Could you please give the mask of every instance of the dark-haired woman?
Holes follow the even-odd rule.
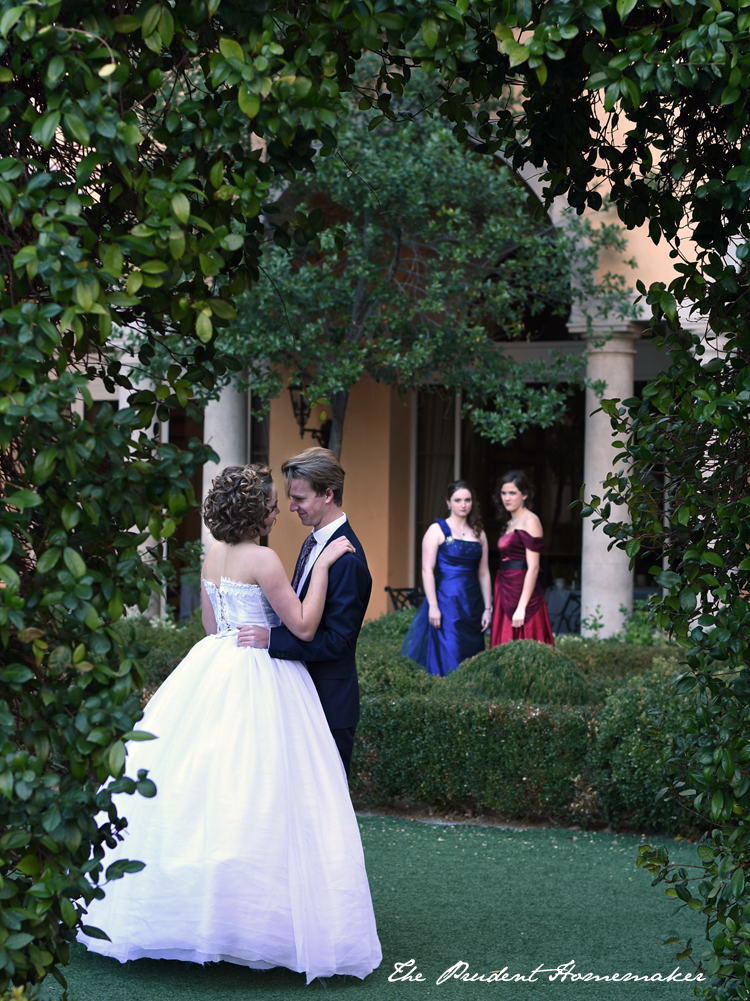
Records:
[[[422,546],[422,573],[425,598],[407,634],[401,652],[426,668],[429,673],[443,676],[456,669],[462,661],[484,650],[484,632],[491,622],[491,581],[488,564],[488,545],[473,490],[466,482],[460,480],[448,485],[446,496],[449,517],[437,520],[425,533]]]
[[[523,472],[510,471],[498,483],[493,497],[505,529],[498,543],[501,562],[495,583],[494,604],[491,638],[491,647],[518,639],[532,639],[551,645],[555,644],[541,587],[538,579],[541,550],[545,547],[540,519],[526,506],[534,491]]]
[[[129,744],[128,774],[147,768],[159,791],[153,801],[135,795],[123,806],[129,820],[124,839],[105,855],[105,869],[119,858],[145,861],[145,870],[105,886],[106,896],[90,905],[86,923],[105,930],[111,941],[79,935],[89,949],[120,960],[163,958],[201,963],[225,961],[260,969],[282,966],[314,978],[345,974],[363,978],[379,965],[381,957],[359,833],[344,769],[309,672],[301,662],[272,659],[267,651],[236,645],[239,626],[253,623],[268,627],[281,621],[302,640],[313,637],[322,613],[330,564],[354,551],[346,538],[331,541],[316,559],[303,603],[290,586],[277,554],[257,543],[271,531],[278,512],[276,489],[265,466],[227,467],[215,481],[204,506],[205,522],[216,539],[203,564],[203,619],[208,635],[196,644],[147,705],[142,727],[160,739]]]

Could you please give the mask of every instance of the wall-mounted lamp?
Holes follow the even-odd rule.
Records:
[[[294,418],[300,429],[300,437],[304,438],[304,433],[309,433],[314,440],[322,447],[327,448],[330,436],[331,426],[330,419],[321,424],[320,428],[309,428],[305,426],[311,415],[311,408],[306,392],[308,381],[306,373],[302,372],[300,376],[300,384],[288,386],[291,399]]]

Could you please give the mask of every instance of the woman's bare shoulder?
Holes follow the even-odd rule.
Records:
[[[436,522],[428,527],[423,538],[423,541],[427,541],[441,543],[445,537],[443,532],[439,524]]]
[[[256,546],[255,562],[258,567],[267,568],[273,568],[283,566],[279,556],[274,550],[269,547],[263,546]]]
[[[202,565],[201,573],[203,578],[212,582],[217,586],[219,585],[221,576],[224,570],[224,565],[228,548],[227,544],[216,541],[208,551]]]
[[[281,566],[281,562],[277,554],[272,550],[249,541],[233,545],[224,562],[224,567],[221,572],[225,576],[244,583],[252,584],[259,583],[258,578]]]
[[[527,512],[527,516],[524,520],[523,529],[529,534],[534,537],[543,537],[543,529],[540,520],[536,514],[532,512]]]

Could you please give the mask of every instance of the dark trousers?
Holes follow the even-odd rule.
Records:
[[[332,729],[331,731],[340,755],[342,761],[344,765],[347,777],[349,777],[354,738],[356,730],[356,725],[348,728]]]

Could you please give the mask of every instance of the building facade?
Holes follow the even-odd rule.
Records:
[[[598,410],[600,400],[592,388],[574,390],[560,424],[546,430],[532,429],[506,448],[490,444],[461,415],[461,399],[434,386],[426,386],[402,399],[395,390],[366,378],[353,388],[348,404],[341,457],[346,474],[344,508],[366,550],[374,585],[367,617],[377,617],[393,608],[385,587],[406,588],[420,583],[420,541],[430,522],[445,513],[444,487],[453,479],[467,478],[477,490],[490,543],[492,569],[496,568],[497,527],[491,497],[498,476],[510,469],[521,468],[535,486],[534,507],[542,521],[548,545],[542,563],[543,584],[557,588],[575,614],[562,623],[561,632],[579,628],[589,633],[598,619],[603,636],[617,632],[634,599],[654,591],[648,554],[631,570],[624,552],[609,548],[609,539],[580,515],[579,493],[601,494],[601,484],[612,469],[615,455],[609,418]],[[594,302],[587,318],[579,307],[573,311],[563,332],[531,341],[499,343],[498,348],[518,361],[549,358],[552,351],[586,355],[587,382],[606,385],[605,397],[630,398],[665,367],[644,320],[616,324],[598,318]],[[283,460],[314,443],[299,427],[288,392],[274,400],[265,421],[251,419],[248,394],[231,386],[207,406],[202,427],[176,417],[160,433],[180,446],[197,434],[219,454],[220,462],[206,465],[195,495],[205,496],[214,476],[224,465],[266,461],[278,475]],[[670,281],[674,274],[667,246],[655,247],[644,231],[629,233],[627,255],[638,262],[637,270],[624,272],[628,284]],[[269,541],[291,577],[297,555],[307,531],[281,501],[281,513]],[[212,543],[195,514],[180,528],[182,541],[201,538],[205,548]],[[600,260],[601,272],[623,270],[622,257]],[[184,592],[169,599],[185,611],[191,606],[191,597]],[[93,399],[111,399],[101,386],[91,385]],[[563,207],[555,205],[551,213],[552,222],[560,221]],[[307,421],[308,429],[321,426],[314,412]],[[601,221],[616,222],[600,212]]]

